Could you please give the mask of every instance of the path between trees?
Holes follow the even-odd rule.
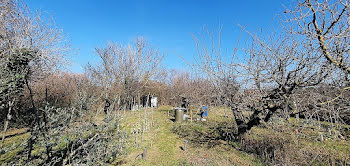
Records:
[[[189,143],[185,151],[183,148],[185,139],[180,137],[172,131],[174,123],[171,119],[172,118],[167,116],[167,112],[166,111],[154,111],[154,127],[147,133],[146,133],[140,146],[131,148],[127,148],[127,153],[123,163],[127,165],[255,165],[259,165],[252,156],[240,152],[228,145],[224,144],[209,148],[202,146]],[[131,126],[130,122],[136,121],[137,113],[131,113],[134,115],[127,115],[124,120],[125,126],[123,127],[127,128]],[[143,161],[142,157],[136,157],[144,152],[144,147],[147,147],[146,157]]]

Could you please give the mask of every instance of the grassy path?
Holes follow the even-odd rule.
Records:
[[[128,153],[126,160],[126,165],[184,165],[183,163],[185,159],[185,156],[183,152],[180,148],[183,144],[183,140],[177,135],[171,131],[173,123],[167,116],[165,113],[158,111],[154,111],[154,124],[150,131],[144,134],[143,141],[137,146],[131,146],[127,149]],[[137,120],[137,113],[133,113],[133,115],[127,115],[125,122],[128,123],[135,123]],[[141,157],[135,158],[143,152],[144,147],[147,147],[147,155],[144,161]],[[131,125],[130,124],[123,126],[130,131]],[[133,142],[134,138],[129,139]]]
[[[174,124],[167,115],[167,113],[163,111],[154,111],[154,119],[155,123],[153,128],[147,133],[146,133],[140,146],[129,146],[127,154],[123,160],[126,165],[170,165],[168,166],[177,165],[242,165],[259,165],[253,157],[244,153],[240,152],[228,145],[224,144],[209,148],[202,146],[195,145],[190,143],[186,151],[183,151],[184,139],[180,137],[172,131]],[[130,126],[137,121],[137,113],[132,113],[131,115],[127,115],[123,122],[126,124],[123,129],[130,129]],[[147,147],[147,155],[144,161],[140,156],[135,160],[136,156],[143,152],[144,147]]]

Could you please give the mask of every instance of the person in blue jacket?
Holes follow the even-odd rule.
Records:
[[[205,119],[208,115],[208,110],[207,106],[204,105],[201,110],[201,120],[203,121],[207,120]]]

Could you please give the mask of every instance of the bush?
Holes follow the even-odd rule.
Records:
[[[267,128],[260,128],[254,127],[251,132],[241,137],[241,141],[240,146],[241,150],[248,152],[253,153],[261,157],[266,163],[276,165],[313,165],[317,164],[326,165],[345,165],[350,164],[350,157],[348,153],[350,149],[348,145],[344,142],[337,140],[329,140],[322,142],[314,140],[304,138],[300,138],[298,134],[292,131],[282,127],[279,131]]]

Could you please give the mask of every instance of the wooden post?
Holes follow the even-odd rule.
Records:
[[[188,142],[188,140],[184,140],[184,145],[183,150],[186,151]]]
[[[152,107],[152,103],[151,105],[151,111],[152,115],[151,120],[151,128],[153,128],[154,122],[154,107]],[[154,96],[152,94],[151,100]],[[151,103],[151,101],[149,102]]]
[[[142,159],[146,160],[147,154],[147,147],[145,147],[142,155]]]
[[[140,111],[141,101],[141,97],[139,92],[138,94],[138,111]]]
[[[48,104],[48,87],[46,82],[45,93],[45,99],[46,103],[44,104]]]
[[[190,115],[191,123],[193,120],[193,112],[191,108],[190,110]]]

